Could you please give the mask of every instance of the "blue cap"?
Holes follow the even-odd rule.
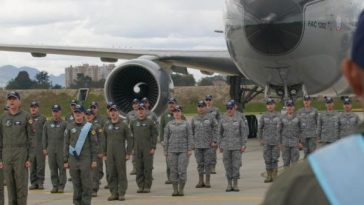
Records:
[[[94,115],[94,113],[91,109],[87,109],[85,112],[86,115]]]
[[[213,96],[211,95],[207,95],[205,98],[206,101],[211,101],[213,98]]]
[[[85,112],[85,111],[82,105],[77,104],[76,106],[75,104],[75,107],[74,112],[78,112],[82,113]]]
[[[55,112],[59,112],[61,110],[61,106],[57,104],[54,104],[51,108],[52,111]]]
[[[326,97],[324,97],[325,99],[326,104],[329,104],[334,102],[333,98],[331,97],[324,96]]]
[[[144,103],[140,103],[139,106],[138,110],[139,109],[145,110],[146,109],[146,105]]]
[[[30,107],[39,107],[39,103],[35,100],[33,100],[30,105]]]
[[[168,99],[168,103],[173,103],[173,104],[177,103],[177,101],[175,97],[171,97]]]
[[[286,106],[289,107],[293,107],[294,105],[294,101],[293,100],[289,100],[286,102]]]
[[[304,101],[310,101],[311,100],[311,96],[307,95],[306,95],[303,97]]]
[[[226,109],[231,109],[235,108],[235,102],[233,101],[229,101],[226,105]]]
[[[182,106],[178,105],[176,105],[173,111],[174,112],[182,112]]]
[[[346,104],[344,105],[351,104],[351,99],[348,97],[344,97],[343,99],[343,103]]]
[[[111,104],[113,105],[110,105],[108,109],[109,111],[114,110],[118,111],[119,110],[117,105],[115,104]]]
[[[355,63],[364,69],[364,12],[362,12],[359,17],[357,24],[357,27],[355,32],[354,32],[352,48],[351,53],[351,57],[354,63]]]
[[[268,105],[275,104],[275,100],[272,98],[267,98],[266,103]]]
[[[20,96],[18,92],[14,91],[12,91],[7,94],[7,98],[14,97],[20,100]]]
[[[90,107],[91,108],[97,108],[98,107],[98,103],[96,101],[92,101]]]

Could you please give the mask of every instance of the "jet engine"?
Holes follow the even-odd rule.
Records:
[[[147,59],[136,59],[128,61],[112,70],[107,79],[106,79],[104,91],[107,102],[112,102],[118,105],[121,113],[124,117],[132,108],[132,100],[136,98],[140,100],[146,96],[149,100],[153,111],[158,115],[162,114],[166,107],[170,91],[173,89],[173,83],[171,79],[170,74],[157,63]]]

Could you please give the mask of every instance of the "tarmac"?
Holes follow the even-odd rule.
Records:
[[[242,159],[241,178],[239,181],[240,192],[225,192],[226,186],[225,172],[222,161],[222,154],[218,153],[218,163],[216,168],[217,174],[213,175],[211,181],[212,188],[195,188],[198,178],[196,162],[194,155],[191,156],[188,167],[187,180],[184,197],[171,197],[172,185],[168,185],[164,184],[166,177],[166,170],[165,158],[163,154],[162,147],[158,145],[154,161],[154,166],[153,175],[154,179],[151,192],[147,194],[136,194],[137,189],[135,176],[129,175],[132,167],[130,160],[127,164],[128,176],[128,189],[126,193],[126,202],[115,201],[109,202],[106,198],[110,195],[109,190],[104,189],[106,182],[105,176],[102,181],[97,197],[92,199],[92,204],[131,204],[135,205],[144,204],[202,204],[216,205],[221,204],[258,205],[262,200],[269,185],[263,183],[264,178],[261,176],[265,169],[262,154],[262,148],[259,144],[257,139],[248,139],[247,150],[243,155]],[[45,186],[45,190],[37,190],[29,191],[28,196],[28,205],[35,205],[45,204],[54,205],[61,205],[72,204],[73,189],[71,182],[67,182],[64,194],[51,194],[50,189],[52,188],[49,170],[47,161]],[[6,187],[5,189],[5,199],[7,199]]]

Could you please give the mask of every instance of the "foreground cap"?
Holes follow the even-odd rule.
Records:
[[[349,97],[345,97],[344,99],[343,97],[343,102],[345,105],[350,104],[351,104],[351,99]]]
[[[84,107],[78,104],[76,104],[75,107],[74,112],[78,112],[81,113],[85,112],[84,108],[82,108]]]
[[[198,100],[197,107],[206,107],[207,106],[205,101],[204,100],[200,100],[199,102]]]
[[[57,112],[61,111],[61,106],[57,104],[54,104],[51,108],[53,112]]]
[[[325,95],[325,100],[326,104],[329,104],[334,102],[333,98],[331,97],[326,97]]]
[[[115,103],[111,102],[108,102],[107,105],[107,109],[108,109]]]
[[[33,100],[30,105],[30,107],[39,107],[39,103],[37,101]]]
[[[175,112],[182,112],[183,108],[182,110],[182,106],[178,105],[176,105],[174,110],[172,111]]]
[[[171,97],[168,99],[168,103],[175,103],[173,104],[177,103],[177,101],[175,97]]]
[[[304,101],[310,101],[311,100],[311,96],[307,95],[306,95],[303,97]]]
[[[146,109],[146,105],[144,103],[140,103],[139,106],[139,108],[137,109],[141,110],[145,110]]]
[[[272,98],[267,98],[266,103],[268,105],[275,104],[275,100]]]
[[[293,107],[294,105],[294,101],[293,100],[289,100],[286,102],[286,106],[289,107]]]
[[[353,61],[355,63],[364,69],[364,25],[364,12],[362,12],[359,17],[356,30],[354,33],[353,37],[353,41],[351,53],[351,58]]]
[[[20,96],[18,92],[14,91],[12,91],[7,94],[7,98],[14,97],[20,100]]]

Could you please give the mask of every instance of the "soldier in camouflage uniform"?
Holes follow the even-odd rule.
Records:
[[[267,112],[264,113],[259,120],[258,127],[258,138],[262,146],[263,144],[263,156],[265,163],[267,175],[266,179],[263,181],[266,183],[272,182],[276,178],[278,171],[278,163],[280,155],[280,151],[279,147],[280,141],[279,136],[277,131],[280,120],[280,114],[275,111],[275,101],[271,98],[267,98],[266,104]]]
[[[292,100],[288,100],[286,104],[287,113],[281,116],[281,120],[278,127],[279,138],[282,145],[282,155],[284,164],[284,168],[286,168],[293,164],[297,162],[299,158],[299,150],[302,146],[301,141],[301,125],[300,118],[294,113],[295,109],[294,104]]]
[[[91,169],[97,169],[97,158],[98,148],[96,140],[96,130],[92,127],[87,131],[85,140],[83,144],[80,140],[81,134],[81,130],[85,128],[88,124],[83,117],[85,117],[84,108],[80,105],[76,105],[74,111],[74,123],[68,123],[65,133],[64,146],[64,168],[70,168],[70,172],[72,180],[74,193],[73,194],[73,203],[76,205],[90,205],[91,203],[92,186],[91,173]],[[81,143],[80,150],[77,151],[77,149]]]
[[[213,96],[211,95],[207,95],[205,98],[205,99],[207,106],[207,112],[213,116],[214,116],[215,120],[216,119],[218,123],[220,119],[220,113],[218,108],[213,106]],[[212,156],[211,157],[211,174],[216,174],[216,169],[215,169],[217,162],[217,147],[215,147],[213,151],[212,153],[211,151]]]
[[[87,109],[85,112],[87,122],[92,123],[93,127],[93,128],[96,132],[95,139],[94,139],[97,143],[98,148],[97,161],[97,169],[93,169],[91,173],[92,177],[92,197],[96,197],[99,189],[100,181],[100,170],[99,166],[103,167],[102,166],[103,162],[103,151],[102,146],[104,143],[103,129],[96,119],[95,113],[91,109]]]
[[[196,160],[197,164],[197,168],[199,176],[199,181],[195,188],[204,188],[202,187],[211,188],[210,181],[210,177],[212,162],[212,155],[215,150],[214,149],[217,145],[217,139],[218,123],[214,116],[207,113],[207,109],[205,101],[202,100],[197,103],[197,109],[198,115],[194,117],[191,121],[191,127],[192,129]],[[204,173],[206,176],[206,180],[204,183]]]
[[[240,169],[242,161],[241,160],[242,154],[246,149],[247,137],[249,132],[249,128],[242,118],[236,116],[235,109],[235,104],[232,102],[228,102],[226,105],[227,112],[221,119],[219,123],[219,142],[220,152],[223,153],[223,160],[227,178],[228,184],[226,191],[228,192],[233,191],[240,191],[238,187],[238,180],[240,177]]]
[[[301,123],[302,135],[302,141],[304,148],[304,158],[305,158],[316,149],[317,137],[316,133],[317,129],[318,112],[316,108],[311,107],[311,101],[312,103],[311,97],[307,95],[308,96],[304,96],[304,107],[298,110],[297,115],[300,119]]]
[[[360,122],[359,116],[351,111],[352,108],[351,99],[347,97],[346,96],[343,100],[343,102],[344,112],[341,113],[339,119],[339,137],[342,138],[347,137],[345,136],[350,136],[355,133]]]
[[[147,118],[146,112],[147,112],[145,105],[141,103],[138,109],[138,118],[132,122],[131,121],[130,127],[134,140],[134,150],[136,158],[136,180],[138,187],[137,193],[149,193],[151,188],[153,179],[152,175],[153,165],[153,159],[155,152],[157,141],[158,133],[156,124],[152,120]]]
[[[32,126],[33,132],[31,133],[35,134],[32,136],[33,140],[34,152],[34,157],[32,160],[32,164],[30,172],[30,178],[31,186],[28,188],[31,190],[38,189],[42,190],[44,189],[45,165],[45,156],[43,153],[42,139],[43,127],[46,121],[46,118],[42,115],[40,113],[39,106],[38,102],[33,100],[31,103],[30,108],[30,112],[33,123]]]
[[[63,147],[61,146],[64,142],[64,135],[67,125],[67,123],[61,119],[61,106],[56,104],[52,106],[52,119],[47,121],[44,126],[43,131],[43,138],[42,136],[43,144],[43,153],[46,157],[48,154],[48,162],[50,170],[51,180],[53,187],[50,193],[63,193],[65,188],[66,180],[66,171],[63,165],[63,161],[64,153]]]
[[[139,104],[140,104],[139,100],[135,98],[132,102],[132,110],[128,112],[127,116],[126,117],[126,121],[130,126],[130,123],[138,118],[138,112]],[[130,171],[130,175],[136,175],[136,158],[134,150],[134,148],[133,147],[132,158],[132,162],[133,168],[131,172]]]
[[[322,146],[332,143],[338,140],[339,138],[339,113],[335,111],[334,110],[334,103],[333,98],[329,97],[325,97],[327,111],[325,112],[320,113],[318,119],[317,128],[318,142],[322,144]]]
[[[129,126],[124,122],[120,119],[117,105],[114,104],[109,107],[109,115],[111,118],[104,126],[104,130],[105,142],[103,147],[105,156],[107,157],[107,166],[109,186],[111,195],[108,199],[108,201],[118,200],[123,202],[125,199],[125,193],[127,189],[128,185],[126,170],[126,161],[130,159],[131,154],[133,145],[133,140],[130,131]]]
[[[192,130],[189,123],[185,120],[182,119],[182,107],[176,104],[173,114],[174,120],[170,121],[166,126],[164,131],[165,147],[165,153],[167,157],[169,166],[171,170],[171,179],[173,186],[173,191],[172,196],[184,196],[184,188],[187,178],[187,167],[189,162],[189,158],[192,154],[193,145],[194,143],[193,141]]]
[[[9,204],[14,205],[26,205],[28,192],[27,186],[28,184],[28,170],[31,166],[31,159],[33,159],[33,154],[32,135],[33,137],[32,128],[33,120],[29,114],[20,109],[21,103],[19,93],[12,91],[7,94],[7,104],[9,108],[7,112],[2,115],[0,119],[0,168],[4,170],[4,177],[7,183],[8,197]]]

